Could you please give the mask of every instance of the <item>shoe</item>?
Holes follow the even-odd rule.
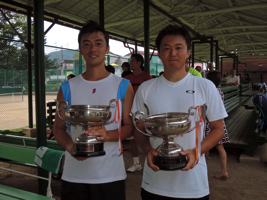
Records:
[[[141,164],[134,164],[126,170],[129,172],[135,172],[137,170],[141,170],[142,168]]]

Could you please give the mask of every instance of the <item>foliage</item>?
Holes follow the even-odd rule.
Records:
[[[23,42],[15,41],[19,39],[19,38],[16,32],[17,31],[22,39],[27,43],[27,20],[26,16],[18,14],[8,11],[2,10],[8,18],[12,25],[15,27],[16,31],[15,31],[6,19],[1,13],[0,18],[0,69],[24,70],[28,69],[28,52]],[[44,55],[44,65],[45,69],[50,69],[57,68],[57,59],[53,60],[49,59],[48,55]],[[33,48],[31,57],[32,59],[32,69],[34,69],[34,50]],[[33,24],[31,29],[33,33]],[[33,42],[34,38],[32,37],[31,41]]]

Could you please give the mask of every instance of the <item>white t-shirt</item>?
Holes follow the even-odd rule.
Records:
[[[134,114],[137,110],[147,113],[143,103],[145,103],[148,107],[150,114],[156,114],[170,112],[184,112],[188,113],[188,109],[192,106],[207,104],[207,110],[206,114],[210,122],[211,121],[215,121],[227,117],[227,114],[220,96],[214,84],[210,81],[206,79],[191,75],[189,72],[183,79],[175,83],[170,82],[163,76],[150,80],[141,84],[135,96],[132,111]],[[149,192],[152,193],[164,196],[176,198],[198,198],[203,197],[209,194],[209,187],[208,182],[206,162],[204,156],[201,156],[198,164],[194,168],[187,171],[176,170],[174,171],[161,171],[155,172],[147,166],[147,162],[146,160],[143,174],[142,187]],[[181,145],[184,150],[195,148],[195,129],[182,137],[180,136],[175,137],[175,142]],[[157,147],[164,141],[160,138],[155,138],[150,137],[150,142],[153,148]],[[194,117],[190,117],[192,125],[196,123]],[[201,134],[203,139],[204,122],[201,128]]]
[[[65,156],[65,162],[63,172],[62,179],[66,181],[80,183],[89,183],[94,184],[111,182],[125,179],[126,177],[125,167],[123,159],[123,156],[118,156],[118,151],[119,147],[118,142],[104,142],[104,150],[107,154],[103,156],[90,157],[82,162],[75,159],[66,151]],[[97,81],[87,81],[80,75],[71,79],[67,82],[63,83],[62,88],[64,99],[70,101],[69,105],[109,105],[110,100],[117,98],[121,90],[118,89],[122,81],[120,77],[110,74],[107,78]],[[82,134],[82,127],[80,126],[75,127],[70,125],[70,136],[74,142],[76,137]],[[118,124],[114,122],[105,126],[107,131],[118,129]],[[110,108],[112,115],[110,121],[114,116],[115,108]],[[129,81],[125,80],[126,82],[125,87],[127,88]]]
[[[239,77],[235,75],[234,77],[231,75],[229,75],[226,79],[226,84],[231,83],[238,82],[238,86],[240,83]]]

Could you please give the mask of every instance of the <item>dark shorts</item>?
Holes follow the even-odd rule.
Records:
[[[98,184],[89,184],[77,183],[69,182],[62,180],[61,185],[61,200],[116,200],[124,200],[126,199],[125,194],[125,180],[117,181],[108,183]]]
[[[151,192],[148,192],[142,188],[141,190],[141,194],[142,200],[209,200],[209,195],[199,198],[178,198],[166,197],[150,193]]]

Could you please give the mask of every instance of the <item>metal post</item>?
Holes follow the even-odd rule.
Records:
[[[236,75],[238,75],[238,56],[236,56]]]
[[[233,68],[235,71],[235,64],[236,60],[235,59],[236,57],[234,55],[233,60],[234,58]]]
[[[110,55],[107,55],[107,65],[110,65]]]
[[[32,47],[31,42],[31,11],[29,8],[27,11],[27,42],[28,46],[27,47],[28,55],[27,59],[28,63],[28,114],[29,124],[29,128],[33,128],[33,111],[32,88],[32,61],[31,57],[32,51],[31,52]]]
[[[12,75],[13,73],[13,82],[12,80],[13,83],[13,87],[15,87],[15,83],[14,70],[13,71]]]
[[[82,74],[82,56],[79,52],[79,74]],[[75,75],[76,75],[76,74],[75,73]]]
[[[150,70],[149,53],[150,42],[149,35],[149,0],[145,0],[143,1],[144,3],[144,11],[143,9],[144,13],[144,51],[145,63],[144,68],[145,66],[145,71],[150,74]]]
[[[193,41],[192,46],[192,55],[191,53],[192,57],[191,55],[192,61],[192,66],[194,66],[194,47],[195,43]]]
[[[138,41],[135,41],[135,53],[136,55],[138,51],[137,42]]]
[[[219,63],[218,50],[218,40],[213,41],[215,42],[215,58],[216,70],[219,71]]]
[[[246,80],[246,63],[244,63],[245,65],[245,82]]]
[[[211,37],[210,42],[210,62],[213,63],[213,37]]]
[[[104,26],[104,0],[99,0],[99,23],[103,28]]]
[[[47,146],[46,137],[46,122],[45,93],[45,81],[44,58],[44,0],[33,0],[34,16],[34,45],[35,49],[34,53],[35,73],[35,91],[36,113],[36,120],[37,142],[37,148],[41,146]],[[46,180],[38,179],[38,182],[39,194],[46,196],[46,189],[48,184]],[[43,169],[38,167],[38,176],[48,177],[48,172]]]
[[[223,57],[221,57],[221,78],[223,75]]]
[[[49,92],[51,92],[51,75],[50,71],[52,70],[48,69],[49,77]]]

